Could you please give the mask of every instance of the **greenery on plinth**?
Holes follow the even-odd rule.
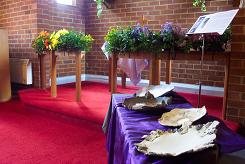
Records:
[[[61,29],[60,31],[54,32],[50,35],[48,32],[44,31],[40,32],[38,36],[33,40],[32,45],[32,46],[35,50],[37,54],[44,54],[48,51],[62,51],[70,53],[71,52],[79,51],[83,51],[87,52],[91,49],[93,41],[93,39],[90,35],[86,35],[82,32],[76,32],[71,30]]]
[[[154,54],[160,54],[164,51],[185,51],[189,49],[188,41],[185,36],[185,32],[183,32],[179,26],[174,25],[171,23],[167,23],[162,26],[160,31],[155,32],[151,30],[146,26],[142,26],[138,24],[134,27],[129,27],[123,28],[121,27],[111,28],[108,33],[105,37],[105,41],[109,44],[106,46],[106,50],[110,53],[125,53],[142,52],[146,52]]]
[[[41,31],[38,35],[32,42],[32,48],[34,48],[37,54],[40,55],[46,54],[47,51],[49,51],[50,35],[47,31]]]
[[[86,35],[82,32],[78,32],[66,30],[67,29],[63,29],[56,32],[53,32],[50,37],[51,44],[50,45],[50,49],[55,50],[67,52],[81,51],[85,51],[86,52],[90,50],[92,46],[93,40],[94,39],[90,36],[92,35]]]
[[[175,55],[177,51],[183,53],[187,53],[193,50],[196,51],[200,51],[202,46],[202,40],[201,35],[195,35],[187,36],[186,31],[182,30],[179,26],[173,24],[173,23],[168,22],[161,26],[161,31],[154,31],[150,30],[147,26],[142,26],[138,24],[134,27],[128,26],[130,27],[120,27],[110,28],[110,29],[105,37],[106,44],[105,48],[107,52],[111,54],[126,53],[137,53],[141,52],[153,54],[158,55],[164,52],[168,52],[171,54]],[[205,50],[214,52],[218,52],[225,51],[226,47],[229,42],[231,37],[231,32],[229,27],[223,35],[213,34],[209,34],[205,35]]]

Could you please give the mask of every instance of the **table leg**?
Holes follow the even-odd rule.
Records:
[[[160,66],[161,60],[156,58],[152,58],[150,62],[150,69],[149,73],[150,85],[159,85],[160,83],[160,76],[161,70],[160,72],[161,67]]]
[[[108,79],[109,81],[108,80],[109,88],[109,92],[111,92],[111,64],[112,60],[110,56],[109,58],[108,65],[109,70],[108,68]]]
[[[166,84],[170,84],[171,83],[171,79],[172,67],[172,60],[170,59],[169,58],[166,62]]]
[[[111,86],[110,84],[111,88],[111,93],[115,93],[116,92],[117,82],[117,55],[113,54],[111,58],[111,71],[110,69],[111,73]]]
[[[57,56],[55,55],[55,51],[52,51],[51,60],[51,97],[56,97],[57,95],[57,91],[56,76],[56,60]]]
[[[224,119],[225,121],[226,117],[227,102],[228,96],[228,91],[229,81],[229,77],[230,61],[230,56],[229,54],[226,60],[225,71],[224,86],[224,95],[223,100],[222,115],[222,119]]]
[[[122,70],[120,71],[121,75],[121,79],[122,85],[121,83],[122,87],[122,88],[126,88],[126,72],[125,74]]]

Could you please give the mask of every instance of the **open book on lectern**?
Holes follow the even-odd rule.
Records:
[[[195,23],[188,32],[187,34],[189,35],[192,34],[202,34],[213,33],[217,33],[221,36],[230,24],[239,10],[240,9],[234,9],[236,10],[232,10],[221,12],[217,12],[217,13],[200,16]]]

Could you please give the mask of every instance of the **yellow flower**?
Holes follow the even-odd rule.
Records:
[[[40,32],[38,37],[44,37],[49,35],[50,34],[46,31],[42,31]]]
[[[50,39],[54,39],[53,38],[56,33],[57,32],[53,32],[50,36]]]
[[[54,39],[51,40],[51,43],[52,49],[55,49],[57,45],[59,42],[58,40],[54,38]]]
[[[55,38],[60,39],[58,38],[62,35],[64,35],[69,33],[69,31],[65,29],[61,29],[63,30],[59,30],[55,35]]]

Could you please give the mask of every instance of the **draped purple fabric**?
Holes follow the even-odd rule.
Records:
[[[193,161],[197,154],[195,153],[190,153],[178,156],[179,157],[163,157],[147,156],[137,151],[134,144],[142,141],[142,136],[150,133],[150,131],[158,129],[165,130],[169,128],[159,124],[157,120],[161,117],[163,111],[147,112],[143,112],[131,111],[124,108],[120,105],[126,97],[130,97],[132,95],[121,95],[117,94],[112,96],[112,99],[110,113],[108,113],[109,117],[106,118],[108,122],[107,133],[107,143],[108,157],[109,163],[119,164],[132,163],[138,163],[142,164],[147,163],[162,163],[166,164],[171,163],[194,163]],[[206,115],[195,123],[205,123],[209,121],[217,120],[221,122],[220,123],[217,133],[217,138],[216,143],[219,145],[221,153],[228,153],[240,150],[245,148],[245,138],[244,138],[227,128],[224,123],[216,118]],[[177,107],[182,108],[188,108],[192,107],[185,99],[172,92],[173,99],[173,103],[165,108],[164,111],[169,111]]]

